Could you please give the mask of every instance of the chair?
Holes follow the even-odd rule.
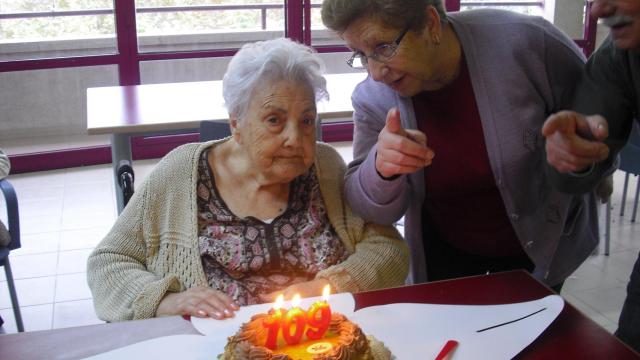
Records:
[[[231,135],[229,124],[225,122],[221,122],[208,120],[205,120],[200,122],[200,141],[202,142],[220,139]],[[322,141],[321,119],[317,117],[316,122],[316,141]]]
[[[229,124],[226,122],[210,121],[212,120],[206,120],[200,122],[200,131],[199,133],[200,137],[200,141],[202,142],[220,139],[231,135]]]
[[[135,176],[133,168],[130,161],[126,160],[121,160],[118,166],[117,171],[118,182],[123,198],[123,208],[126,207],[134,192],[134,186]],[[212,140],[216,140],[231,135],[230,129],[228,123],[219,122],[206,120],[201,122],[199,133],[201,142]]]
[[[19,332],[24,332],[23,324],[15,286],[10,265],[9,256],[10,251],[21,247],[20,238],[19,217],[17,196],[13,187],[7,179],[0,179],[0,189],[4,195],[7,209],[8,229],[11,236],[11,240],[7,247],[0,246],[0,266],[4,266],[8,286],[17,328]]]
[[[623,190],[623,194],[620,211],[620,216],[624,215],[625,206],[629,177],[630,173],[636,176],[640,175],[640,129],[635,121],[628,141],[625,147],[620,151],[620,164],[619,169],[626,172]],[[640,189],[640,182],[637,183],[632,218],[631,222],[635,222],[637,213],[638,201],[638,197]]]
[[[123,209],[127,205],[134,193],[134,181],[135,177],[133,168],[130,161],[126,160],[121,160],[117,169],[117,173],[118,183],[120,188],[122,192],[123,202]]]
[[[635,120],[627,143],[619,153],[619,165],[618,169],[625,172],[625,178],[620,208],[620,216],[624,216],[627,193],[630,174],[637,176],[640,175],[640,129]],[[605,242],[605,255],[609,255],[610,239],[611,201],[607,202],[606,217]],[[640,178],[637,183],[636,188],[633,210],[631,222],[635,222],[636,218],[640,192]]]

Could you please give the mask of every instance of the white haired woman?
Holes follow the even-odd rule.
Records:
[[[231,316],[242,305],[272,301],[274,292],[284,292],[287,297],[294,292],[307,296],[319,295],[324,285],[329,284],[337,292],[354,292],[403,284],[408,271],[408,250],[395,228],[367,223],[353,214],[342,197],[342,181],[346,166],[336,150],[315,140],[316,101],[327,96],[325,79],[321,76],[322,63],[311,49],[285,38],[244,45],[231,61],[223,81],[223,93],[230,116],[231,137],[218,141],[181,146],[166,156],[137,191],[107,236],[97,247],[88,259],[88,279],[97,313],[103,320],[114,321],[169,315],[187,315],[220,319]]]

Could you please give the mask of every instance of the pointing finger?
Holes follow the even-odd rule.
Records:
[[[400,116],[399,110],[395,107],[388,111],[386,119],[386,126],[387,130],[391,133],[400,135],[405,136],[405,132],[402,126]]]

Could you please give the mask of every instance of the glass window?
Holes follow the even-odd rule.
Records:
[[[461,6],[460,10],[462,11],[471,9],[486,8],[491,8],[507,10],[529,15],[544,16],[544,0],[539,0],[535,1],[529,0],[461,0],[460,4]]]
[[[311,0],[311,22],[310,20],[311,28],[311,43],[313,46],[332,45],[339,45],[343,47],[344,43],[335,32],[327,29],[322,22],[321,15],[321,10],[322,0]]]
[[[44,58],[49,58],[116,53],[114,10],[113,0],[92,0],[76,1],[54,0],[0,0],[0,61],[22,60]]]
[[[197,0],[136,0],[136,17],[139,52],[167,52],[238,48],[244,43],[284,36],[285,23],[284,18],[284,1],[264,0],[219,0],[215,1]]]

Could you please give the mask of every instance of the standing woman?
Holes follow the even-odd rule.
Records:
[[[405,236],[411,249],[413,282],[421,282],[523,268],[533,273],[535,277],[558,290],[565,278],[575,270],[592,251],[598,242],[596,203],[592,193],[576,196],[559,193],[552,188],[544,174],[544,140],[540,134],[541,126],[548,115],[569,105],[574,85],[579,78],[585,59],[572,40],[542,18],[489,9],[446,14],[441,0],[324,0],[322,8],[322,19],[326,26],[339,33],[353,52],[348,64],[366,68],[370,76],[357,86],[352,96],[355,111],[354,158],[346,174],[346,196],[354,211],[370,221],[389,225],[405,216]]]

